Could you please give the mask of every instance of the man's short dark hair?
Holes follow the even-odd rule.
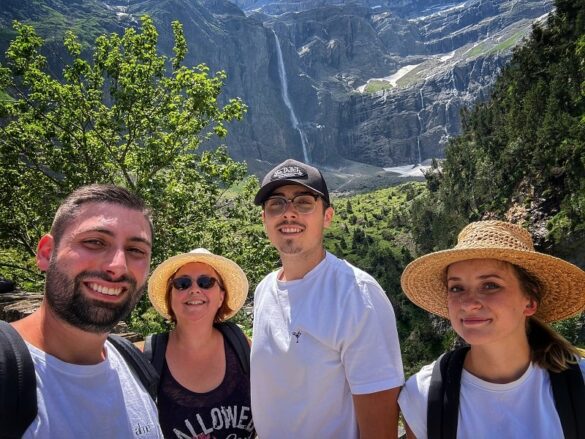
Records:
[[[135,194],[122,187],[110,184],[93,184],[79,187],[67,197],[60,205],[55,215],[51,228],[51,234],[57,246],[65,230],[77,216],[82,205],[89,203],[107,203],[119,205],[134,210],[142,212],[149,223],[151,234],[153,233],[153,227],[151,213],[143,200]]]

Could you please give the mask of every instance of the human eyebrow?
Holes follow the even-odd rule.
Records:
[[[152,248],[152,243],[148,240],[144,238],[138,237],[133,237],[129,239],[129,241],[134,242],[142,243],[146,245],[150,248]]]
[[[484,279],[496,278],[502,280],[504,280],[504,278],[503,278],[497,274],[493,273],[495,274],[487,274],[479,276],[479,279],[486,280]]]
[[[105,228],[96,227],[94,228],[90,228],[82,230],[78,233],[83,234],[85,234],[98,233],[107,235],[113,237],[114,233],[110,230]]]
[[[92,228],[81,231],[81,234],[98,233],[106,235],[110,237],[115,237],[115,233],[107,228],[95,227],[97,228]],[[129,238],[130,242],[146,244],[150,248],[152,248],[152,244],[150,240],[137,236]]]
[[[497,279],[501,281],[505,281],[505,279],[500,276],[499,275],[494,273],[489,273],[491,274],[486,274],[478,276],[477,278],[481,280],[493,279]],[[460,277],[454,276],[450,276],[447,278],[447,282],[460,282],[462,279]]]

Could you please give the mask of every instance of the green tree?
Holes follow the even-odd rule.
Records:
[[[42,55],[43,41],[31,26],[15,22],[16,37],[7,49],[5,65],[0,65],[0,89],[7,93],[0,103],[0,274],[27,283],[28,288],[40,287],[41,277],[34,278],[31,263],[38,238],[49,230],[53,213],[61,200],[77,186],[97,182],[121,184],[143,196],[153,209],[155,225],[153,265],[171,255],[198,247],[204,247],[234,259],[244,267],[252,270],[252,284],[275,263],[276,258],[260,235],[259,212],[251,204],[250,195],[257,187],[257,181],[246,178],[246,165],[232,160],[224,147],[200,151],[199,147],[213,137],[222,138],[227,134],[226,123],[243,118],[246,106],[237,98],[218,103],[226,73],[209,74],[208,66],[187,67],[182,64],[187,48],[181,25],[175,21],[172,25],[175,42],[172,58],[157,53],[158,34],[151,18],[144,16],[138,29],[127,28],[123,35],[112,34],[98,37],[91,55],[86,54],[75,35],[67,33],[64,42],[70,60],[59,76],[47,70],[47,59]]]

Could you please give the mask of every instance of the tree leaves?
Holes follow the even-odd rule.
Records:
[[[181,23],[172,23],[175,44],[171,58],[157,53],[158,34],[151,18],[144,16],[138,29],[127,28],[123,35],[113,34],[99,36],[91,53],[87,53],[75,35],[68,31],[63,43],[70,60],[57,76],[47,69],[47,59],[42,55],[43,41],[30,25],[14,22],[17,35],[6,52],[6,64],[0,66],[0,87],[9,97],[0,99],[0,237],[2,249],[24,256],[15,259],[29,261],[34,254],[39,236],[49,231],[53,215],[60,201],[73,190],[81,185],[98,182],[120,184],[138,193],[148,202],[154,212],[155,230],[153,265],[172,255],[202,246],[234,259],[245,266],[253,264],[254,282],[259,272],[266,273],[277,262],[274,254],[261,261],[257,256],[267,254],[266,239],[259,239],[260,212],[252,206],[250,192],[241,188],[248,187],[245,164],[234,162],[223,147],[198,151],[210,138],[226,136],[225,123],[243,118],[246,108],[239,98],[226,99],[225,106],[218,103],[226,75],[222,71],[212,75],[204,64],[193,67],[182,65],[187,48]],[[16,271],[8,277],[25,280]]]

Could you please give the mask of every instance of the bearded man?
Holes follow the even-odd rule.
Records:
[[[40,308],[29,316],[11,324],[26,342],[34,364],[37,386],[38,414],[24,434],[24,438],[56,437],[160,438],[161,434],[155,404],[120,354],[107,339],[109,332],[121,320],[127,317],[144,292],[150,264],[153,235],[150,213],[142,200],[123,188],[111,185],[89,185],[74,191],[59,207],[49,233],[40,239],[36,254],[37,267],[46,273],[45,294]]]

